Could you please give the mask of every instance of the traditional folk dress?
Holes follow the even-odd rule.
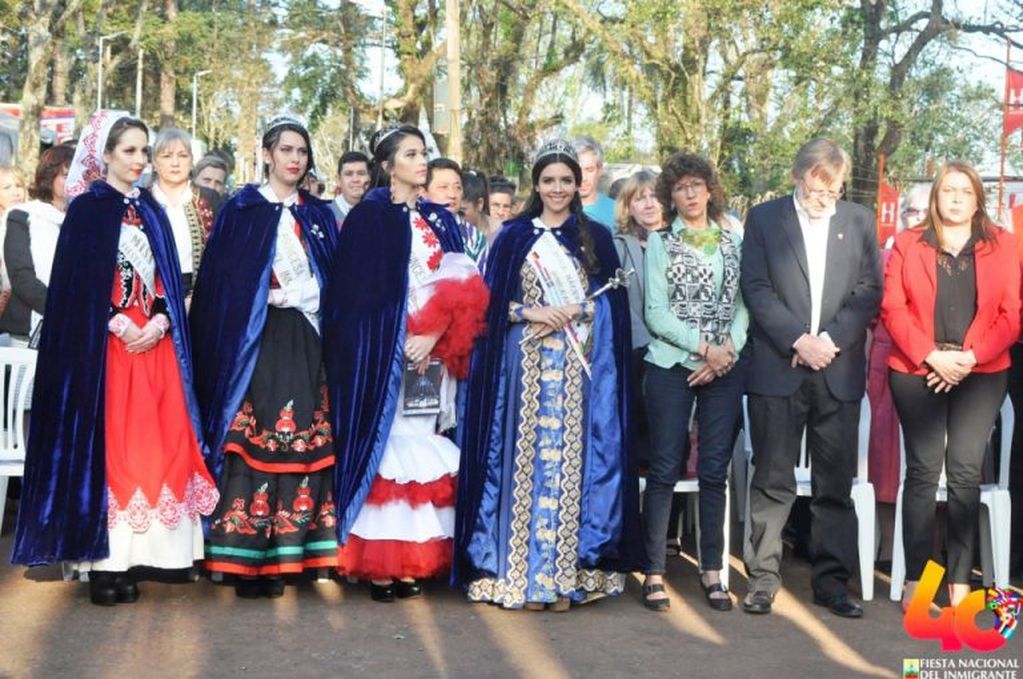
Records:
[[[63,560],[77,562],[78,570],[125,571],[134,566],[186,568],[202,557],[203,537],[200,516],[211,513],[219,496],[205,465],[197,438],[198,414],[191,388],[191,362],[180,281],[169,224],[149,192],[136,190],[126,196],[101,180],[72,202],[60,235],[52,269],[39,350],[33,408],[32,418],[14,557],[15,563],[36,564]],[[153,348],[143,353],[129,353],[119,337],[130,321],[141,327],[155,319],[165,334]]]
[[[344,456],[338,466],[340,531],[339,572],[364,579],[427,578],[449,569],[459,448],[439,433],[455,426],[456,378],[464,376],[473,340],[480,332],[488,295],[474,263],[461,251],[461,238],[452,215],[443,207],[420,202],[415,209],[392,203],[388,191],[374,191],[345,218],[325,314],[325,338],[339,440],[344,440]],[[443,361],[440,394],[440,414],[405,414],[405,362],[403,347],[408,334],[429,334],[443,332],[431,355]],[[375,372],[360,379],[359,373],[368,367]],[[360,272],[373,277],[361,280]]]
[[[331,427],[319,329],[320,294],[323,268],[334,243],[336,227],[326,204],[302,192],[281,202],[267,185],[260,189],[250,186],[226,204],[209,245],[193,297],[194,341],[214,344],[197,353],[197,364],[217,372],[217,356],[225,360],[228,377],[204,380],[199,393],[205,420],[210,428],[211,460],[218,473],[221,498],[211,520],[206,565],[209,570],[248,576],[300,573],[307,568],[334,567],[337,563],[336,514],[333,490],[334,440]],[[252,319],[243,332],[216,315],[216,308],[227,309],[240,284],[236,265],[244,278],[258,281],[251,298],[238,297],[231,312]],[[258,237],[246,244],[231,241],[232,237],[251,238],[258,228],[266,228],[274,238]],[[238,346],[240,355],[232,359],[227,352]],[[244,387],[230,389],[230,378]]]
[[[507,221],[491,250],[486,279],[492,294],[487,336],[477,344],[468,383],[467,409],[460,442],[462,446],[455,582],[466,588],[470,599],[516,608],[528,603],[553,603],[561,596],[580,602],[589,593],[618,594],[624,587],[624,574],[641,564],[638,523],[637,475],[627,450],[629,315],[625,290],[613,291],[584,303],[586,295],[607,281],[619,264],[610,235],[602,228],[590,226],[600,268],[596,275],[585,272],[576,219],[571,218],[559,228],[549,229],[538,218]],[[582,302],[584,315],[565,329],[541,339],[525,339],[524,308]]]
[[[173,204],[157,182],[153,185],[152,194],[166,212],[171,225],[182,273],[186,294],[190,293],[194,285],[195,275],[199,267],[203,251],[213,225],[216,208],[220,200],[213,191],[189,184],[184,200],[179,204]]]

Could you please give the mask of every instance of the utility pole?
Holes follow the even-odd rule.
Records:
[[[206,75],[210,73],[210,70],[202,70],[193,74],[192,83],[192,99],[191,122],[191,134],[194,141],[196,134],[197,112],[197,92],[198,78]]]
[[[138,51],[136,75],[135,102],[135,117],[141,119],[141,114],[142,91],[143,79],[143,74],[144,52],[141,46]]]
[[[445,7],[445,22],[448,93],[448,110],[450,118],[448,141],[448,156],[461,164],[463,157],[461,119],[460,40],[460,0],[446,0]]]
[[[102,110],[102,106],[104,83],[104,71],[103,67],[104,63],[104,41],[117,37],[125,33],[124,30],[98,37],[98,67],[97,100],[96,111]]]

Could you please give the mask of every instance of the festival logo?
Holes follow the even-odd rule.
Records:
[[[971,592],[957,607],[942,607],[937,617],[932,616],[930,611],[946,569],[929,560],[904,617],[904,629],[911,637],[919,639],[939,639],[943,651],[960,651],[964,645],[978,651],[994,651],[1000,648],[1013,636],[1019,621],[1023,600],[1017,592],[996,588],[982,589]],[[994,615],[993,626],[989,628],[977,626],[978,618],[984,611]],[[905,660],[903,668],[906,674],[909,661]]]
[[[903,659],[903,679],[919,679],[920,675],[920,659]]]

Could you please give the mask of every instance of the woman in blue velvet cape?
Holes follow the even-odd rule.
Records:
[[[335,508],[332,492],[334,452],[322,355],[320,308],[330,260],[336,246],[337,225],[328,204],[297,188],[313,162],[309,134],[299,120],[285,114],[270,121],[262,139],[266,184],[246,186],[228,201],[217,217],[196,282],[190,311],[196,360],[196,387],[208,449],[208,463],[217,478],[222,499],[211,517],[205,565],[210,571],[237,575],[236,594],[245,598],[281,596],[284,590],[283,575],[336,565]]]
[[[406,334],[406,302],[411,236],[407,206],[392,203],[387,187],[372,189],[346,217],[324,302],[324,329],[325,357],[337,441],[336,494],[339,509],[338,538],[344,543],[372,485],[396,409],[405,365],[403,346]],[[423,214],[445,252],[463,252],[462,241],[453,215],[445,207],[419,200],[417,208]]]
[[[139,591],[121,572],[134,565],[180,568],[193,564],[193,536],[201,553],[202,536],[195,505],[206,502],[203,513],[210,513],[217,496],[203,464],[198,444],[199,418],[192,388],[192,364],[179,267],[172,232],[164,212],[147,191],[130,188],[144,162],[119,157],[111,162],[111,183],[91,180],[106,173],[100,153],[144,155],[145,125],[107,110],[94,116],[73,161],[68,181],[69,193],[86,190],[72,201],[59,236],[39,346],[25,472],[12,562],[31,565],[70,561],[94,571],[90,584],[94,603],[109,605],[134,601]],[[141,330],[153,338],[137,346],[131,341]],[[139,432],[149,442],[144,457],[137,448]],[[115,582],[109,571],[117,571],[122,580]],[[136,144],[131,152],[121,150],[126,144]],[[119,498],[121,507],[109,505]]]
[[[471,364],[465,410],[459,440],[462,447],[453,582],[467,589],[470,599],[515,607],[559,607],[593,593],[615,594],[622,590],[623,575],[642,564],[642,547],[639,540],[637,476],[627,447],[630,327],[625,290],[613,290],[582,306],[590,324],[589,377],[580,371],[562,330],[542,340],[524,340],[523,308],[548,304],[527,259],[547,231],[583,272],[588,248],[594,267],[581,274],[590,293],[605,283],[620,265],[608,231],[585,224],[577,209],[556,229],[537,222],[543,208],[535,190],[524,216],[505,223],[489,254],[486,278],[491,294],[486,336],[479,340]],[[535,187],[543,169],[556,163],[569,167],[579,183],[581,175],[571,147],[559,142],[542,148],[532,175]],[[579,209],[577,193],[571,202]]]

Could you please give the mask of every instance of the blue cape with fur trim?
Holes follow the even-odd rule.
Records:
[[[223,464],[223,444],[233,417],[240,407],[254,370],[267,313],[267,304],[282,204],[268,202],[255,184],[249,184],[231,197],[219,212],[205,250],[193,293],[190,314],[195,362],[196,388],[206,446],[207,464],[214,477],[219,479]],[[300,191],[301,202],[289,208],[300,227],[312,270],[321,287],[321,310],[328,265],[337,243],[336,222],[327,202]]]
[[[192,367],[180,269],[171,228],[165,214],[146,189],[141,190],[138,197],[130,199],[105,182],[100,180],[71,202],[60,233],[51,274],[34,381],[31,421],[12,563],[30,565],[49,564],[59,561],[95,561],[109,556],[105,454],[105,362],[112,289],[123,216],[130,202],[138,210],[163,287],[176,357],[194,430],[200,432],[198,413],[192,387]]]
[[[529,215],[505,222],[489,253],[485,279],[491,294],[486,334],[477,341],[466,386],[465,409],[459,426],[461,455],[452,582],[463,587],[477,578],[496,576],[500,518],[498,507],[507,499],[484,496],[488,475],[501,473],[490,467],[495,460],[500,467],[506,440],[516,437],[502,413],[516,404],[505,403],[506,341],[510,330],[509,305],[520,293],[520,273],[526,257],[541,234]],[[585,451],[579,550],[580,567],[628,572],[640,568],[645,559],[639,526],[637,470],[629,451],[629,373],[631,362],[631,329],[626,290],[619,288],[598,297],[593,336],[592,375],[584,438],[587,442]],[[590,292],[605,284],[620,265],[609,231],[590,220],[589,226],[600,271],[589,276]],[[580,228],[573,215],[560,228],[559,240],[581,259]],[[472,545],[486,544],[484,551],[475,550]]]
[[[406,305],[411,237],[408,206],[392,203],[388,188],[375,188],[345,218],[328,286],[323,298],[324,360],[327,372],[336,457],[335,476],[335,497],[338,509],[338,538],[344,543],[376,476],[395,413],[405,365]],[[445,253],[465,251],[455,217],[443,206],[421,201],[416,207],[436,234]]]

